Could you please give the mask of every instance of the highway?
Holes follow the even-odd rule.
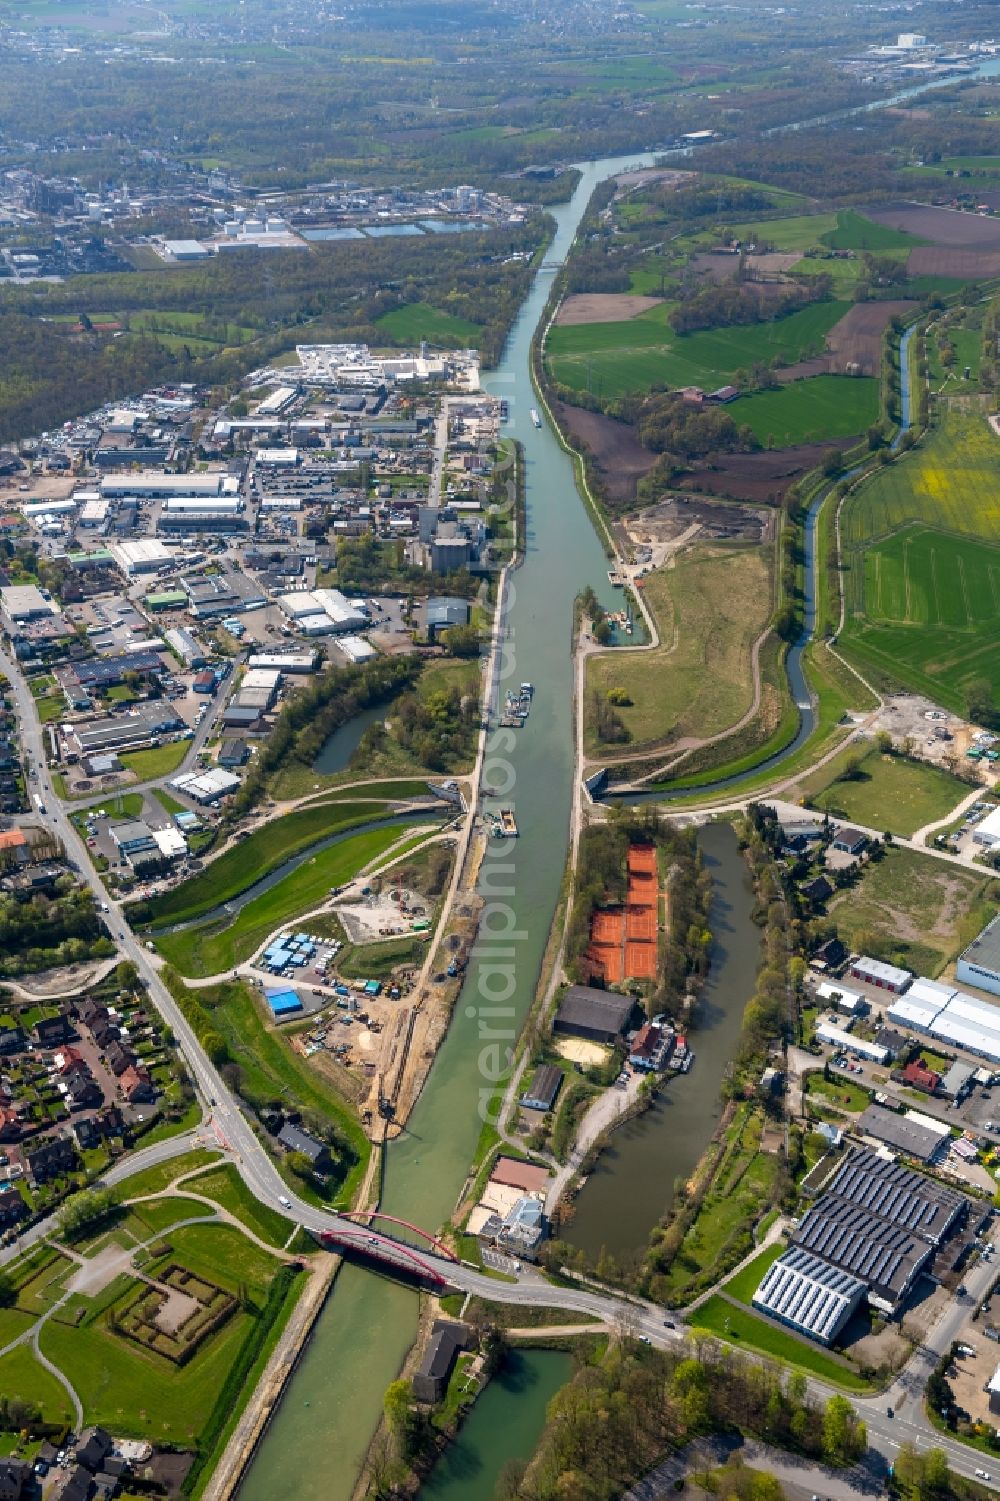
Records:
[[[412,1271],[412,1250],[400,1251],[400,1241],[308,1204],[287,1188],[255,1130],[199,1042],[141,943],[137,940],[91,862],[82,839],[53,788],[31,693],[14,662],[0,651],[0,669],[9,680],[31,792],[38,792],[46,810],[34,816],[59,836],[82,881],[108,909],[106,920],[122,955],[133,963],[165,1022],[171,1027],[208,1119],[197,1132],[151,1146],[110,1170],[103,1181],[118,1184],[139,1170],[191,1148],[198,1141],[213,1141],[230,1155],[249,1190],[260,1201],[318,1236],[328,1234],[344,1249]],[[548,1307],[582,1313],[663,1348],[685,1338],[683,1317],[641,1300],[581,1288],[553,1286],[532,1268],[521,1271],[516,1282],[496,1279],[470,1265],[416,1250],[430,1279],[490,1301],[529,1307]],[[935,1431],[924,1413],[922,1393],[929,1371],[955,1338],[971,1303],[954,1301],[937,1322],[927,1340],[884,1395],[851,1399],[867,1424],[872,1451],[889,1464],[903,1443],[943,1448],[955,1473],[971,1477],[992,1463],[984,1455]],[[990,1287],[997,1271],[982,1261],[965,1276],[971,1300],[979,1301]],[[0,1254],[1,1265],[53,1230],[51,1218],[33,1227]],[[809,1391],[821,1402],[832,1394],[834,1388],[810,1378]],[[1000,1490],[999,1461],[990,1487]]]

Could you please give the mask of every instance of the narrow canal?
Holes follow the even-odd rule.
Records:
[[[525,446],[527,517],[525,563],[513,574],[508,598],[502,689],[529,679],[536,689],[530,718],[521,732],[498,732],[483,774],[516,811],[520,838],[492,843],[483,878],[493,894],[505,890],[497,922],[509,926],[513,988],[501,1003],[505,1013],[498,1026],[495,962],[491,953],[470,964],[455,1016],[406,1133],[388,1148],[382,1208],[434,1231],[452,1214],[481,1132],[480,1103],[494,1091],[492,1045],[512,1044],[534,993],[566,863],[574,765],[572,627],[574,597],[589,583],[610,610],[622,603],[607,581],[607,561],[577,490],[571,462],[546,424],[536,429],[529,414],[536,403],[530,380],[530,344],[550,293],[552,269],[540,271],[516,322],[499,368],[485,377],[487,389],[510,403],[511,431]],[[266,1501],[288,1492],[288,1476],[294,1473],[296,1501],[348,1501],[381,1409],[382,1397],[415,1333],[417,1297],[364,1271],[346,1268],[318,1322],[314,1335],[240,1491],[245,1501]],[[587,164],[571,201],[553,210],[558,229],[545,261],[548,268],[564,260],[596,184],[625,167],[654,160],[634,155]],[[487,1047],[480,1028],[493,1034]]]
[[[729,824],[712,824],[700,830],[699,841],[713,884],[710,925],[713,936],[710,973],[688,1041],[696,1056],[691,1072],[669,1078],[652,1108],[616,1131],[578,1198],[575,1217],[564,1233],[567,1239],[596,1259],[603,1247],[625,1265],[640,1261],[654,1224],[672,1204],[675,1179],[688,1179],[714,1132],[721,1113],[720,1088],[739,1035],[743,1008],[753,993],[760,948],[760,931],[752,921],[754,896],[748,868],[738,848],[735,832]]]

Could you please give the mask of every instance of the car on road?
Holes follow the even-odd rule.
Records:
[[[291,1208],[291,1202],[285,1195],[279,1195],[278,1201],[284,1208],[289,1209]]]
[[[975,1471],[976,1478],[982,1479],[988,1481],[991,1479],[990,1472],[977,1468]]]

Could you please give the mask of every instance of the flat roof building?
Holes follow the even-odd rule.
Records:
[[[913,977],[911,972],[868,956],[858,956],[850,962],[850,972],[852,976],[874,986],[888,990],[894,993],[901,993],[907,989]]]
[[[929,1163],[941,1154],[948,1138],[906,1117],[873,1104],[866,1109],[857,1121],[855,1129],[859,1135],[873,1138],[918,1161]]]
[[[964,951],[958,961],[956,975],[958,980],[993,994],[1000,995],[1000,916],[991,921]],[[998,842],[1000,842],[1000,829],[998,829]]]
[[[887,1015],[892,1022],[919,1032],[928,1032],[936,1017],[956,992],[954,987],[943,985],[938,982],[917,977],[903,996],[897,998],[887,1007]]]
[[[960,991],[955,993],[930,1026],[929,1035],[948,1044],[1000,1063],[1000,1007]]]
[[[769,1267],[752,1298],[753,1305],[769,1316],[826,1346],[832,1343],[865,1297],[866,1287],[861,1280],[805,1250],[795,1248],[788,1251]]]
[[[213,769],[202,773],[186,773],[171,780],[169,786],[201,804],[207,804],[236,790],[240,785],[240,779],[231,773],[221,769]]]
[[[934,1247],[912,1231],[830,1191],[804,1216],[794,1233],[794,1244],[859,1279],[866,1285],[869,1302],[891,1314],[899,1308],[933,1257]]]
[[[103,476],[100,482],[101,496],[110,499],[123,497],[157,499],[173,497],[213,497],[225,493],[228,488],[223,485],[227,477],[223,472],[196,474],[164,474],[158,471],[145,471],[121,476]]]
[[[877,1043],[866,1040],[830,1023],[823,1022],[816,1027],[816,1037],[834,1048],[847,1050],[880,1064],[887,1062],[890,1056],[888,1050]]]
[[[36,585],[19,585],[0,588],[0,606],[5,617],[13,623],[20,623],[39,618],[50,617],[57,613],[55,605],[43,595]]]
[[[174,560],[175,552],[161,541],[154,539],[144,539],[110,544],[109,551],[123,573],[130,577],[141,573],[157,571]]]

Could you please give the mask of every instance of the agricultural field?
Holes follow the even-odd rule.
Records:
[[[970,683],[985,676],[1000,696],[1000,658],[995,650],[997,609],[1000,605],[1000,488],[997,483],[1000,442],[979,413],[945,409],[924,442],[897,463],[875,474],[844,507],[843,530],[847,616],[842,649],[885,679],[905,684],[960,712],[965,711]]]
[[[729,408],[735,422],[750,427],[758,441],[767,447],[782,447],[858,436],[878,420],[880,415],[879,382],[873,378],[825,374],[792,382],[778,389],[754,393],[742,397]]]
[[[378,318],[376,324],[398,343],[405,346],[417,346],[422,340],[448,347],[477,347],[482,330],[481,325],[452,315],[423,302],[416,302],[394,309]]]
[[[944,769],[898,755],[884,755],[873,747],[861,756],[853,746],[849,748],[800,784],[798,789],[808,800],[809,805],[839,818],[883,831],[887,830],[907,837],[926,824],[946,818],[969,792],[968,785]],[[848,773],[856,766],[856,773],[848,778]]]
[[[881,254],[910,249],[928,243],[917,235],[896,229],[888,225],[878,223],[852,210],[838,212],[836,228],[821,235],[821,243],[832,249],[864,251]]]
[[[610,690],[621,690],[631,703],[614,707],[631,735],[630,749],[687,736],[707,737],[733,726],[753,704],[751,648],[767,624],[773,601],[772,548],[709,544],[681,552],[672,568],[655,572],[644,580],[644,595],[658,623],[661,645],[652,652],[606,653],[587,659],[587,747],[595,754],[600,748],[594,721],[593,696],[606,698]]]
[[[869,953],[933,978],[942,972],[1000,908],[1000,883],[987,872],[979,873],[909,849],[895,847],[878,863],[867,866],[858,885],[833,897],[827,907],[843,939],[852,950]]]
[[[825,243],[824,236],[837,232],[839,216],[834,212],[745,222],[732,227],[733,236],[744,241],[765,242],[782,251],[803,251]]]
[[[792,364],[823,351],[826,335],[848,310],[848,303],[831,301],[813,304],[793,314],[769,322],[677,335],[666,322],[673,304],[667,302],[623,322],[557,326],[550,330],[546,345],[546,358],[551,375],[566,387],[607,397],[664,385],[670,387],[697,385],[709,391],[729,381],[739,370],[776,357],[783,364]]]

